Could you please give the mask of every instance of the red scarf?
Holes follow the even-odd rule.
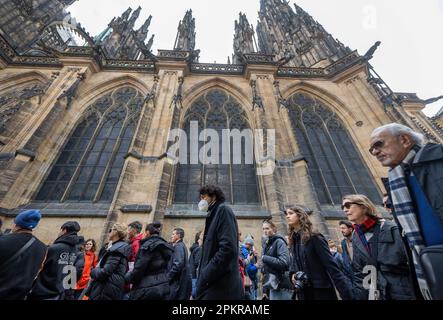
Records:
[[[378,222],[378,219],[374,217],[370,216],[368,216],[366,220],[361,224],[357,224],[354,226],[357,233],[362,243],[365,247],[369,254],[371,254],[371,252],[369,244],[367,240],[366,241],[365,233],[368,232],[374,228]]]
[[[378,219],[372,216],[368,216],[366,220],[360,225],[359,225],[361,229],[362,232],[365,233],[369,231],[374,228],[378,221]]]

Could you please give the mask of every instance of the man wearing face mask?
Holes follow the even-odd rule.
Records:
[[[212,185],[208,185],[201,188],[199,192],[201,200],[198,206],[200,211],[208,212],[205,223],[205,229],[203,237],[203,245],[201,251],[199,271],[196,288],[196,300],[239,300],[243,299],[244,291],[239,272],[238,258],[239,254],[238,239],[238,227],[235,215],[230,207],[225,204],[225,196],[220,188]]]

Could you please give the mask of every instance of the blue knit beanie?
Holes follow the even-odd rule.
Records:
[[[23,212],[22,212],[15,217],[14,223],[18,226],[25,229],[33,230],[38,224],[41,218],[41,212],[38,210],[28,210]]]

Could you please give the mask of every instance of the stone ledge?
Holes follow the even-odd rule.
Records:
[[[17,216],[21,212],[27,210],[35,209],[41,211],[43,217],[107,217],[110,207],[110,203],[51,203],[35,202],[18,208],[10,209],[0,208],[0,215],[8,217],[13,217]]]
[[[120,211],[124,213],[145,213],[149,214],[151,213],[153,209],[151,205],[125,205],[120,208]]]
[[[33,161],[34,160],[36,155],[35,152],[32,151],[27,149],[20,149],[16,151],[15,154],[16,157],[22,155],[20,156],[24,156],[30,159],[29,160],[29,161]]]
[[[0,161],[8,161],[14,158],[15,156],[15,154],[11,153],[0,153]]]
[[[175,204],[170,207],[166,209],[165,218],[176,219],[201,218],[206,218],[207,214],[206,212],[202,212],[198,210],[197,204]],[[228,205],[233,209],[234,213],[238,219],[261,219],[272,218],[272,213],[259,205]]]

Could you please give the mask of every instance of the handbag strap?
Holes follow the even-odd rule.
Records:
[[[13,261],[17,258],[24,252],[35,242],[35,238],[33,237],[31,237],[31,238],[22,248],[6,261],[1,265],[0,264],[0,269],[2,269],[4,268]]]

